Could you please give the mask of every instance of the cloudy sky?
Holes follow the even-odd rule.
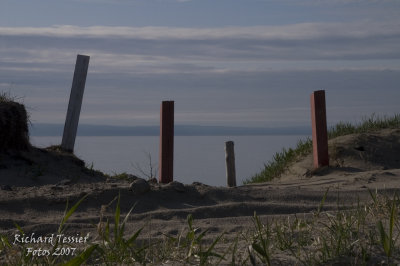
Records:
[[[56,0],[0,0],[0,91],[9,92],[23,101],[27,107],[33,123],[49,123],[64,124],[76,56],[82,54],[91,56],[80,122],[85,124],[126,125],[158,125],[160,103],[164,100],[175,100],[175,120],[177,124],[274,127],[279,126],[308,125],[310,121],[309,98],[312,91],[326,89],[328,120],[329,125],[339,121],[353,121],[373,113],[389,115],[400,112],[400,0]]]

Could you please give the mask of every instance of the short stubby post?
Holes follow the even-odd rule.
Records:
[[[326,111],[325,90],[320,90],[318,91],[314,91],[311,95],[311,110],[312,130],[313,152],[313,164],[314,168],[318,168],[324,166],[329,166],[328,144],[327,125],[326,115]]]
[[[161,105],[160,118],[160,138],[159,161],[160,170],[159,173],[159,183],[169,183],[173,181],[173,172],[174,140],[174,101],[163,101]]]
[[[236,187],[236,174],[235,163],[234,146],[234,142],[232,141],[227,141],[226,143],[225,141],[225,145],[226,165],[227,185],[229,187]]]
[[[70,96],[66,118],[62,140],[61,149],[68,152],[73,152],[77,131],[82,102],[86,80],[88,69],[90,56],[78,55],[77,56],[71,91]]]

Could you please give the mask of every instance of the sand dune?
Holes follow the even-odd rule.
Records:
[[[44,235],[57,231],[67,202],[75,202],[85,195],[89,195],[71,217],[68,223],[68,232],[84,234],[91,232],[93,242],[101,216],[113,218],[115,204],[105,208],[119,193],[121,198],[121,210],[125,215],[131,207],[136,204],[127,225],[127,234],[136,232],[141,226],[145,226],[143,236],[156,238],[162,237],[162,233],[176,235],[185,226],[187,214],[192,214],[198,227],[210,229],[208,238],[212,238],[224,232],[233,237],[239,232],[252,228],[252,217],[255,211],[263,221],[295,214],[306,216],[317,209],[325,192],[330,189],[324,205],[324,211],[355,206],[358,200],[365,203],[371,200],[368,190],[379,191],[388,194],[400,191],[400,129],[388,129],[373,133],[343,136],[330,141],[331,166],[316,171],[312,170],[312,160],[311,155],[296,161],[280,179],[265,183],[240,186],[234,188],[214,187],[199,183],[186,185],[175,182],[165,185],[149,182],[149,187],[139,192],[131,187],[136,178],[123,180],[107,179],[100,173],[85,169],[80,160],[72,156],[51,150],[35,149],[20,154],[8,155],[2,154],[0,171],[2,190],[0,190],[0,233],[12,236],[16,231],[14,221],[26,231]],[[46,165],[46,171],[41,175],[34,178],[31,172],[24,176],[23,172],[41,163]],[[74,174],[82,177],[79,179],[72,179]]]

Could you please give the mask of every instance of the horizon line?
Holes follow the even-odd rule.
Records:
[[[270,127],[231,126],[205,125],[191,125],[179,124],[175,126],[175,136],[251,136],[274,135],[311,135],[311,126],[292,126]],[[77,136],[159,136],[159,125],[137,126],[102,125],[84,124],[79,124],[78,129]],[[64,126],[63,124],[41,123],[32,123],[29,127],[30,136],[62,136]]]

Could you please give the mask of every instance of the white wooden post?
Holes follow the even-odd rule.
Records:
[[[88,56],[78,54],[77,57],[73,79],[68,108],[66,118],[61,146],[62,150],[69,152],[73,152],[77,131],[84,90],[86,80],[90,57]]]
[[[227,183],[228,187],[235,187],[236,185],[236,176],[235,163],[234,146],[234,142],[232,141],[229,141],[225,142],[225,149],[226,161],[226,165]]]

